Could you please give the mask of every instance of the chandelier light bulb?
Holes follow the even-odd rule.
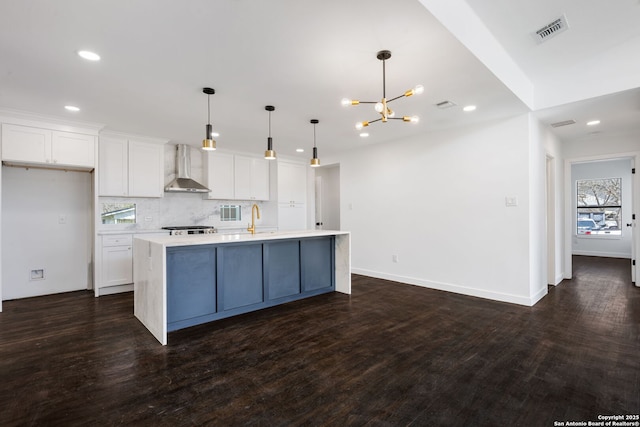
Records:
[[[387,109],[387,117],[393,118],[395,116],[395,112],[392,110],[388,108]]]
[[[351,100],[347,98],[343,98],[341,101],[342,106],[348,106],[352,105],[352,101]]]
[[[418,94],[418,95],[423,93],[424,91],[424,86],[422,85],[416,85],[413,90],[414,94]]]
[[[376,112],[380,113],[382,112],[384,107],[382,103],[381,102],[377,102],[374,107]]]
[[[361,130],[363,127],[363,123],[361,122],[357,122],[355,126],[357,130]]]
[[[413,116],[410,118],[410,122],[413,123],[418,123],[419,121],[419,117],[417,116]]]

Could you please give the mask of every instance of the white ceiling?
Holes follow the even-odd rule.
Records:
[[[314,135],[309,119],[318,118],[317,139],[320,157],[367,144],[387,142],[408,136],[520,114],[534,109],[545,123],[569,119],[602,119],[601,132],[616,118],[616,130],[640,131],[639,104],[640,64],[637,58],[640,45],[639,6],[637,0],[534,0],[457,0],[447,4],[467,4],[534,86],[536,103],[525,103],[521,93],[499,80],[500,64],[466,47],[465,37],[449,23],[447,29],[422,3],[416,0],[326,0],[319,2],[292,0],[188,0],[87,1],[83,0],[26,0],[0,3],[0,108],[103,124],[106,129],[163,138],[196,146],[201,143],[207,118],[207,99],[201,88],[208,86],[217,90],[211,98],[212,122],[219,135],[218,148],[260,153],[265,149],[269,117],[263,106],[274,105],[271,122],[275,149],[279,154],[308,158]],[[382,66],[375,53],[384,48],[393,52],[386,64],[388,99],[420,83],[425,86],[425,94],[395,101],[392,106],[398,115],[420,115],[421,121],[416,125],[395,121],[370,125],[370,138],[360,138],[354,127],[355,122],[377,118],[370,105],[343,108],[339,101],[345,97],[376,101],[382,96]],[[556,18],[559,12],[566,15],[571,29],[539,46],[528,34]],[[82,48],[100,53],[102,60],[92,64],[75,55]],[[593,131],[571,126],[558,135],[569,140]],[[436,109],[435,104],[449,99],[458,105],[447,110]],[[81,108],[79,113],[68,113],[62,108],[70,103]],[[462,112],[463,105],[478,105],[475,113]],[[304,154],[294,153],[298,146],[307,149]]]

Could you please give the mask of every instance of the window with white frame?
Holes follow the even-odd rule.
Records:
[[[606,178],[604,179],[589,179],[576,181],[577,195],[577,211],[576,234],[582,236],[615,235],[621,236],[622,205],[621,178]]]

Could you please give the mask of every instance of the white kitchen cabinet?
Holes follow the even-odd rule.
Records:
[[[9,124],[2,124],[2,160],[12,163],[40,165],[52,168],[62,168],[66,167],[92,170],[95,166],[95,136],[70,132],[65,132],[33,127]]]
[[[236,155],[234,158],[234,199],[239,200],[260,200],[264,201],[269,200],[269,161],[264,159],[241,156]]]
[[[290,163],[279,161],[277,168],[278,213],[278,230],[302,230],[307,228],[306,199],[306,189],[307,169],[305,165],[296,163]]]
[[[235,198],[234,183],[234,156],[231,154],[227,154],[215,152],[207,152],[204,159],[204,168],[206,176],[206,185],[211,191],[204,196],[209,199],[215,199],[232,200]]]
[[[128,139],[122,139],[110,138],[101,136],[99,142],[99,196],[128,196]]]
[[[303,230],[307,229],[306,212],[306,204],[296,204],[278,203],[278,231],[287,230]]]
[[[306,166],[302,164],[282,162],[278,162],[277,178],[278,200],[279,203],[306,203],[307,170]]]
[[[123,234],[121,235],[114,235],[102,236],[102,273],[100,283],[100,288],[133,283],[132,234]]]
[[[133,258],[132,254],[133,240],[137,234],[123,232],[122,234],[101,234],[97,240],[94,293],[96,297],[117,293],[133,291]],[[143,236],[169,236],[168,231],[159,231],[157,232],[145,232]]]
[[[99,196],[131,197],[162,197],[164,192],[164,149],[163,142],[151,142],[121,137],[101,136],[99,143]]]
[[[129,140],[128,155],[129,153],[129,197],[162,197],[164,190],[164,146],[156,143],[145,142],[134,140]]]

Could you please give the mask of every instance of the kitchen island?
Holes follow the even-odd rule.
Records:
[[[351,294],[350,232],[318,230],[304,231],[268,232],[253,234],[208,234],[180,236],[135,236],[133,248],[134,272],[134,314],[161,344],[166,345],[168,332],[333,291]]]

